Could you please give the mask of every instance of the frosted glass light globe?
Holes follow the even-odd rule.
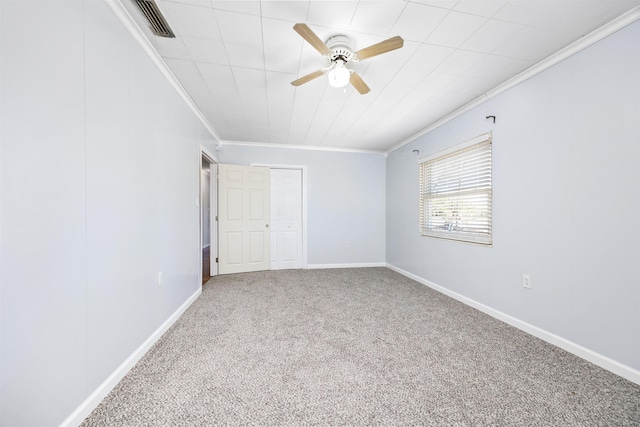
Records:
[[[341,62],[337,62],[333,68],[328,72],[328,79],[329,83],[332,87],[336,87],[340,88],[345,86],[349,83],[350,77],[350,73],[348,69],[343,65],[345,64]]]

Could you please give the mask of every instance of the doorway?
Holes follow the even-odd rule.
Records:
[[[205,149],[201,147],[200,166],[200,193],[199,197],[200,213],[200,224],[201,274],[202,278],[201,282],[203,285],[212,277],[218,274],[217,261],[218,253],[217,198],[217,163],[214,159]]]
[[[307,269],[306,188],[307,166],[260,164],[251,163],[249,167],[237,165],[219,165],[218,193],[219,197],[218,247],[219,253],[218,274],[223,274],[250,271],[288,269]],[[257,224],[255,229],[246,229],[242,222],[250,218]]]
[[[271,169],[272,187],[271,196],[272,200],[271,221],[280,233],[272,231],[271,250],[271,270],[307,268],[307,166],[258,163],[251,163],[252,166],[267,167]],[[298,216],[300,225],[296,225],[297,234],[287,232],[289,225],[294,225],[286,220],[277,223],[279,217],[285,219],[285,210],[287,218]],[[281,190],[288,194],[282,194],[279,190],[274,191],[274,187],[281,186],[273,181],[283,184]],[[281,209],[279,215],[274,206],[282,205],[287,202],[287,206]],[[285,254],[285,243],[289,251]],[[294,255],[293,247],[297,248]]]

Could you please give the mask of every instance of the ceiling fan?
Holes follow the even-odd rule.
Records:
[[[350,38],[344,35],[337,35],[329,38],[325,44],[305,23],[298,23],[292,28],[298,33],[313,47],[329,61],[329,66],[316,71],[291,82],[292,86],[299,86],[327,73],[329,84],[334,87],[344,87],[350,82],[360,94],[367,94],[370,89],[359,75],[353,70],[347,68],[346,64],[370,58],[403,47],[403,40],[399,35],[354,52]]]

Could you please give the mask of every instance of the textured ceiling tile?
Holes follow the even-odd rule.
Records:
[[[283,129],[275,128],[270,127],[268,137],[270,138],[266,142],[277,144],[287,144],[288,135],[289,133],[287,129]]]
[[[236,67],[231,67],[232,71],[235,81],[239,88],[245,87],[260,88],[266,88],[266,76],[265,71],[257,69],[252,69]]]
[[[573,15],[576,5],[569,2],[561,2],[552,9],[547,10],[534,20],[532,21],[532,25],[542,28],[563,32],[570,33],[576,36],[583,36],[598,28],[607,22],[615,18],[626,10],[624,2],[613,1],[606,3],[599,0],[582,0],[579,5],[580,9],[580,14],[569,19],[567,17]]]
[[[391,30],[407,3],[402,1],[397,0],[395,1],[360,1],[351,22],[350,26],[353,30],[370,33],[388,34]]]
[[[446,9],[451,9],[455,7],[455,6],[458,2],[458,0],[412,0],[418,3],[419,3],[436,7]]]
[[[323,146],[332,147],[336,147],[339,142],[344,134],[348,132],[350,124],[343,123],[341,122],[333,125],[322,138],[321,143]]]
[[[272,19],[267,18],[263,18],[262,22],[263,32],[264,54],[265,65],[266,69],[273,71],[292,72],[296,72],[298,68],[300,59],[299,51],[300,53],[304,40],[293,30],[293,26],[291,22]]]
[[[309,8],[309,1],[264,1],[261,3],[262,13],[263,17],[295,22],[306,22]]]
[[[393,82],[385,88],[380,94],[377,99],[368,112],[375,111],[382,111],[385,115],[399,104],[403,101],[402,100],[412,92],[415,88],[404,85],[396,85]]]
[[[296,72],[299,67],[299,58],[291,55],[283,55],[281,50],[265,49],[264,54],[264,66],[267,71],[286,73]],[[294,74],[290,74],[292,75],[291,81],[295,80],[298,77]]]
[[[380,87],[384,87],[388,82],[394,78],[401,69],[401,67],[397,66],[391,66],[384,64],[386,65],[379,66],[369,67],[365,72],[360,74],[364,81],[370,86]]]
[[[408,3],[399,19],[397,21],[391,33],[401,35],[405,40],[421,42],[428,37],[447,14],[447,10],[433,7],[416,3]]]
[[[230,65],[237,67],[260,69],[264,70],[264,52],[260,47],[248,45],[231,43],[225,43],[225,48]]]
[[[291,130],[289,131],[286,143],[292,145],[304,145],[305,140],[307,133],[308,133],[306,129],[294,129],[296,130]]]
[[[456,48],[460,46],[464,42],[487,21],[487,18],[456,12],[450,12],[442,21],[426,40],[427,43],[432,44]]]
[[[326,27],[343,28],[348,28],[356,9],[359,1],[312,1],[309,8],[307,24]]]
[[[346,102],[341,112],[341,119],[346,120],[350,122],[354,122],[358,120],[367,110],[370,106],[373,103],[374,99],[369,97],[359,95],[358,93],[353,93]]]
[[[491,17],[494,15],[508,3],[508,0],[461,0],[455,5],[454,10],[456,11],[487,17]]]
[[[486,53],[490,53],[525,27],[520,24],[511,23],[503,21],[490,20],[461,45],[462,50],[463,49]]]
[[[207,85],[202,76],[199,70],[194,63],[190,61],[170,59],[164,59],[171,70],[181,83],[184,88],[201,110],[216,111],[216,103],[213,99]]]
[[[229,63],[224,45],[220,40],[205,39],[189,37],[183,37],[182,39],[192,59],[197,62],[205,62],[221,64],[227,64]]]
[[[212,7],[215,9],[236,12],[258,16],[260,16],[261,6],[259,1],[244,0],[240,1],[227,1],[211,0],[210,2]]]
[[[208,87],[214,96],[232,97],[238,94],[234,78],[230,67],[224,65],[204,63],[197,63],[197,66]]]
[[[203,113],[212,126],[223,140],[227,139],[231,136],[231,132],[229,127],[227,123],[221,116],[217,111],[212,112],[210,111],[203,111]]]
[[[210,0],[169,0],[176,3],[180,3],[193,5],[197,6],[210,8],[211,4]]]
[[[497,12],[492,18],[528,25],[532,25],[536,19],[552,7],[554,2],[549,1],[529,0],[520,0],[516,1],[512,0]]]
[[[166,58],[183,59],[189,60],[193,58],[192,57],[182,40],[178,38],[174,38],[154,37],[152,41],[153,45],[161,56]]]
[[[240,44],[262,48],[262,29],[261,18],[258,16],[226,11],[216,10],[215,14],[218,22],[222,39],[226,43]]]
[[[456,74],[444,73],[435,71],[431,73],[422,81],[418,87],[418,89],[431,91],[433,92],[437,92],[441,90],[460,76]]]
[[[287,99],[293,99],[295,95],[295,87],[289,83],[296,78],[295,74],[266,71],[267,88],[279,96],[283,96]]]
[[[238,96],[237,95],[232,97],[227,97],[221,96],[216,99],[221,105],[220,109],[225,120],[230,123],[239,120],[246,120],[246,114],[243,106]]]
[[[271,129],[283,129],[288,131],[292,110],[288,109],[272,107],[268,110],[269,116],[269,125]]]
[[[436,70],[443,73],[460,74],[464,74],[469,69],[476,64],[486,56],[486,54],[468,51],[456,50],[444,61],[438,66]]]
[[[393,87],[415,87],[430,73],[424,70],[413,68],[402,68],[393,78],[390,83]]]
[[[442,46],[424,44],[419,47],[416,52],[406,64],[407,67],[425,70],[434,70],[446,59],[454,52],[454,49]]]
[[[181,36],[188,36],[220,40],[220,34],[215,16],[213,10],[209,8],[165,1],[161,3],[166,12],[166,17],[169,24],[175,33]]]
[[[292,22],[268,18],[263,18],[262,23],[263,41],[265,49],[274,50],[281,50],[281,55],[284,55],[296,57],[298,56],[298,51],[304,41],[293,29],[293,25]]]
[[[425,103],[437,93],[433,91],[421,90],[414,90],[402,99],[402,103],[397,105],[396,108],[392,109],[385,118],[389,123],[394,124],[403,119],[413,111]]]
[[[444,88],[444,91],[459,94],[466,94],[474,98],[484,93],[492,88],[490,81],[482,78],[465,75],[459,77]]]

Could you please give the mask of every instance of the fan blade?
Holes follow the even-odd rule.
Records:
[[[298,23],[293,26],[293,29],[299,34],[312,46],[319,52],[324,55],[325,55],[331,52],[329,48],[325,44],[306,24],[302,23]]]
[[[403,40],[400,36],[396,36],[381,42],[360,50],[355,53],[355,55],[358,59],[362,60],[376,56],[403,47]]]
[[[323,75],[325,73],[321,70],[318,70],[314,72],[300,78],[290,83],[294,86],[299,86]]]
[[[363,80],[356,72],[352,72],[350,76],[350,82],[359,93],[364,95],[370,91],[370,89]]]

